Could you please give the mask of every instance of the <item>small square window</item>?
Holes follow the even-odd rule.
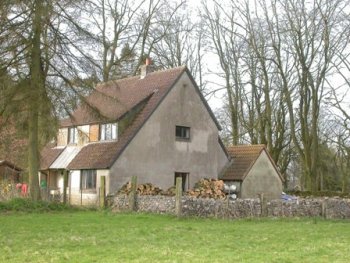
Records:
[[[176,130],[175,135],[176,133],[176,139],[187,140],[191,139],[190,138],[190,129],[189,127],[181,126],[176,126]]]

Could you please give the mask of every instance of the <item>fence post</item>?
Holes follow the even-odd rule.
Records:
[[[175,212],[177,216],[177,217],[181,217],[182,213],[182,202],[181,204],[182,196],[182,179],[181,177],[177,177],[176,180],[176,189],[175,206]]]
[[[104,208],[105,206],[105,178],[106,178],[105,176],[101,176],[100,179],[100,194],[99,198],[100,204],[100,208]]]
[[[321,204],[321,216],[327,219],[327,205],[326,201],[328,200],[323,200]]]
[[[68,178],[68,172],[69,171],[65,170],[63,172],[63,203],[66,204],[67,202],[67,194]]]
[[[260,193],[259,195],[261,208],[261,216],[265,216],[263,217],[267,216],[267,202],[265,197],[264,199],[264,193]]]
[[[136,176],[132,176],[131,183],[131,187],[129,195],[129,207],[130,211],[136,211],[136,198],[137,182],[137,178]]]

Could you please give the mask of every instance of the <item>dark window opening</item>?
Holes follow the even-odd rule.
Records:
[[[185,191],[189,189],[189,173],[187,173],[175,172],[175,178],[174,185],[176,185],[176,182],[177,178],[182,178],[182,190]]]
[[[176,137],[177,139],[188,140],[190,139],[190,128],[188,127],[180,126],[176,126]]]
[[[96,190],[96,170],[81,170],[81,190]]]

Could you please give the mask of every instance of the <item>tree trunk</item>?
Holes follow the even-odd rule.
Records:
[[[29,125],[29,136],[28,159],[29,165],[28,163],[29,171],[29,187],[31,198],[34,200],[39,200],[40,198],[39,184],[38,175],[39,154],[38,143],[38,114],[37,110],[33,109],[35,107],[31,107],[29,121],[28,119]]]
[[[40,193],[38,176],[39,162],[39,113],[39,108],[41,101],[41,92],[44,87],[41,55],[40,42],[42,30],[42,18],[43,4],[41,0],[36,0],[34,8],[33,31],[30,72],[31,76],[29,103],[29,116],[28,120],[29,128],[28,135],[29,143],[28,141],[29,149],[28,155],[29,179],[29,185],[31,198],[34,200],[40,200]]]

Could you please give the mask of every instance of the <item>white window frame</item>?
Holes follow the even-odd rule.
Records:
[[[117,140],[118,138],[118,124],[116,123],[108,123],[104,124],[101,124],[100,127],[100,139],[101,141],[110,140]]]
[[[78,139],[78,132],[77,127],[69,127],[68,130],[68,144],[76,144]]]
[[[84,169],[86,170],[81,170],[81,181],[80,185],[81,191],[96,191],[97,179],[97,172],[96,170],[88,169]],[[90,185],[91,183],[91,187]]]

